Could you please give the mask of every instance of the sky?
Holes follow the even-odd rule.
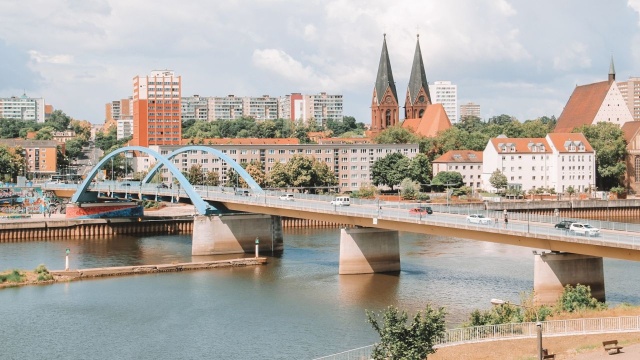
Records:
[[[379,0],[224,0],[1,0],[0,8],[0,97],[21,96],[40,98],[74,118],[99,124],[104,122],[106,103],[132,96],[132,78],[150,74],[152,70],[171,70],[182,77],[183,95],[218,96],[283,96],[290,93],[317,94],[321,92],[343,95],[344,115],[355,117],[358,122],[370,123],[370,107],[384,34],[386,38],[397,91],[403,106],[418,34],[428,82],[449,81],[458,86],[458,105],[470,102],[480,104],[482,119],[507,113],[521,121],[544,116],[559,116],[575,86],[606,80],[612,56],[618,82],[640,74],[640,0],[517,0],[396,0],[392,2]]]

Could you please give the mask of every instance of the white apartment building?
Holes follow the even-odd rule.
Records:
[[[43,98],[29,98],[25,93],[19,97],[14,96],[7,98],[0,98],[0,118],[23,120],[31,120],[42,124],[45,120],[45,103]]]
[[[129,118],[130,119],[122,119],[116,120],[116,135],[118,140],[129,137],[133,136],[133,119]]]
[[[190,120],[195,120],[212,121],[209,118],[209,98],[205,97],[201,97],[198,95],[194,95],[189,97],[182,97],[181,102],[181,118],[182,122]]]
[[[580,192],[595,188],[595,152],[582,133],[552,133],[543,138],[509,138],[502,136],[490,139],[483,153],[483,162],[482,183],[485,190],[494,192],[498,189],[493,188],[489,180],[494,170],[500,170],[507,178],[509,187],[520,189],[524,191],[537,188],[553,188],[558,193],[564,193],[569,186]]]
[[[296,121],[301,119],[305,124],[312,120],[318,125],[325,125],[328,120],[341,121],[343,118],[343,95],[333,95],[322,92],[320,94],[306,95],[299,93],[294,93],[280,98],[280,118],[289,119]]]
[[[470,103],[462,104],[460,106],[460,111],[459,115],[461,120],[462,118],[469,116],[475,116],[473,117],[481,118],[481,116],[480,105],[472,102],[468,102]]]
[[[419,144],[330,144],[326,145],[312,144],[248,144],[225,144],[211,146],[229,156],[238,163],[256,161],[263,163],[265,172],[269,173],[276,163],[285,163],[295,155],[311,156],[327,164],[336,174],[341,192],[358,190],[362,185],[372,184],[371,167],[376,160],[396,152],[401,153],[410,158],[415,157],[419,150]],[[227,171],[232,168],[217,157],[204,152],[194,150],[178,155],[172,160],[175,166],[182,172],[187,172],[191,166],[200,164],[205,172],[214,171],[219,173],[221,183],[227,182]],[[153,158],[147,157],[137,158],[136,171],[148,171],[155,162]],[[167,155],[182,146],[149,146],[163,155]],[[162,182],[173,182],[173,177],[167,169],[162,169]]]
[[[465,186],[469,186],[473,189],[482,189],[483,152],[479,151],[465,150],[450,150],[432,162],[432,172],[434,178],[439,172],[446,171],[459,172],[461,175]]]
[[[458,113],[457,86],[448,81],[435,81],[434,83],[429,85],[429,89],[432,103],[438,103],[442,104],[450,120],[454,123],[459,121]]]

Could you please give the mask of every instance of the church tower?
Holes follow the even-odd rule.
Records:
[[[610,63],[610,67],[608,76],[608,80],[609,84],[610,84],[615,81],[615,69],[614,64],[613,57],[612,55]]]
[[[409,82],[406,95],[405,104],[405,119],[422,118],[422,117],[428,106],[432,104],[421,52],[418,35]]]
[[[378,132],[398,124],[399,120],[399,105],[398,98],[387,49],[386,40],[386,33],[383,39],[383,46],[375,85],[373,93],[372,104],[371,131]]]

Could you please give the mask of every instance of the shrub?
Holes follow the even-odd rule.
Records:
[[[574,312],[589,309],[606,309],[607,305],[592,297],[590,287],[585,285],[578,284],[574,287],[570,285],[565,286],[562,296],[558,300],[556,307],[557,312],[565,311],[568,312]]]
[[[426,193],[421,192],[417,194],[416,199],[417,200],[422,201],[426,201],[430,200],[430,195],[429,195]]]
[[[49,272],[45,265],[44,264],[40,264],[35,270],[35,273],[39,274],[38,275],[37,280],[40,281],[48,281],[53,279],[53,275],[49,273]]]
[[[19,270],[13,269],[10,273],[6,274],[0,274],[0,283],[9,282],[11,282],[16,283],[24,281],[25,277]]]

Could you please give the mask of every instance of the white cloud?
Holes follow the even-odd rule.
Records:
[[[586,45],[582,43],[576,42],[564,48],[562,52],[553,58],[553,68],[560,71],[566,71],[578,68],[584,69],[591,67],[591,59],[589,58],[588,49]]]
[[[71,64],[73,61],[73,56],[68,54],[64,55],[46,55],[32,49],[29,53],[31,60],[37,63],[63,64]]]

